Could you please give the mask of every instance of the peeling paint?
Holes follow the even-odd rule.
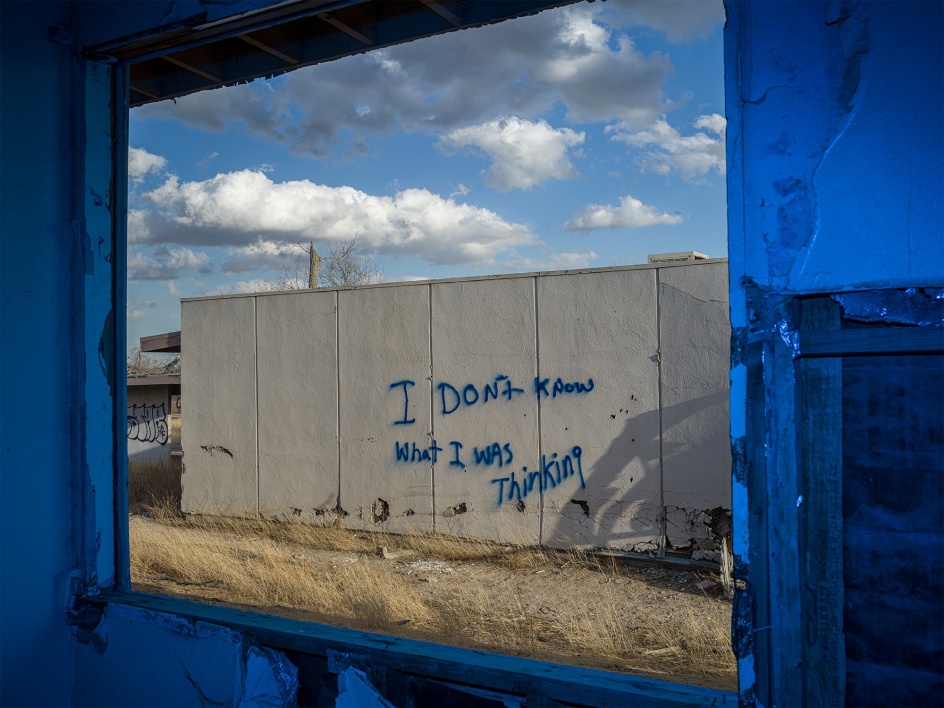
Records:
[[[339,691],[335,704],[335,708],[394,708],[393,704],[386,700],[370,682],[364,672],[351,666],[338,673],[338,685]]]
[[[442,512],[442,516],[447,517],[453,517],[462,514],[467,513],[468,509],[466,503],[463,502],[456,505],[450,507],[446,509]]]
[[[940,298],[941,288],[906,288],[908,289],[869,291],[839,294],[835,294],[830,297],[842,307],[844,318],[851,321],[873,323],[877,322],[925,326],[941,326],[944,322],[944,300]]]
[[[371,512],[371,519],[375,524],[385,522],[389,517],[389,505],[387,501],[379,497],[372,505]]]

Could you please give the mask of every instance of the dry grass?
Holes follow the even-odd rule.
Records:
[[[181,444],[181,414],[170,414],[170,443],[176,445]]]
[[[167,504],[130,519],[132,576],[138,588],[250,607],[297,618],[525,656],[629,672],[735,690],[735,667],[729,644],[730,604],[723,599],[720,585],[711,596],[693,590],[695,575],[630,565],[612,557],[599,558],[579,551],[562,552],[536,548],[516,548],[438,534],[392,535],[254,518],[184,516]],[[679,575],[691,576],[687,588],[672,589]]]
[[[181,497],[181,462],[178,457],[157,461],[138,461],[130,460],[128,464],[128,476],[129,510],[133,513],[139,513],[152,509],[162,509],[179,510]]]

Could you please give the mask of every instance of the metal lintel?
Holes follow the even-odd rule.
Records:
[[[300,61],[254,38],[247,34],[236,35],[236,37],[244,42],[285,62],[290,65],[298,65]]]
[[[349,36],[368,46],[376,44],[375,40],[372,39],[337,19],[328,13],[315,13],[318,18]]]
[[[192,66],[170,55],[162,55],[160,58],[178,67],[215,83],[221,83],[222,79],[202,70]]]
[[[454,26],[459,26],[462,24],[462,20],[450,10],[444,7],[441,3],[434,0],[420,0],[422,4]]]

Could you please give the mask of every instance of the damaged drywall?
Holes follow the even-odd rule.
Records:
[[[259,646],[232,629],[118,604],[108,604],[93,621],[72,628],[76,638],[73,705],[104,706],[152,705],[295,706],[298,686],[296,668],[282,653]]]
[[[707,509],[730,508],[727,415],[728,328],[725,262],[717,260],[684,265],[623,267],[574,272],[467,279],[186,300],[182,302],[184,414],[189,421],[182,440],[187,463],[182,502],[184,512],[241,514],[254,510],[278,518],[392,532],[436,531],[509,543],[610,548],[629,551],[718,550],[702,516]]]

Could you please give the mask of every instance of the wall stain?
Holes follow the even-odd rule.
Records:
[[[213,456],[214,452],[220,452],[225,454],[232,458],[235,458],[232,452],[226,448],[219,445],[201,445],[200,448],[211,456]]]

